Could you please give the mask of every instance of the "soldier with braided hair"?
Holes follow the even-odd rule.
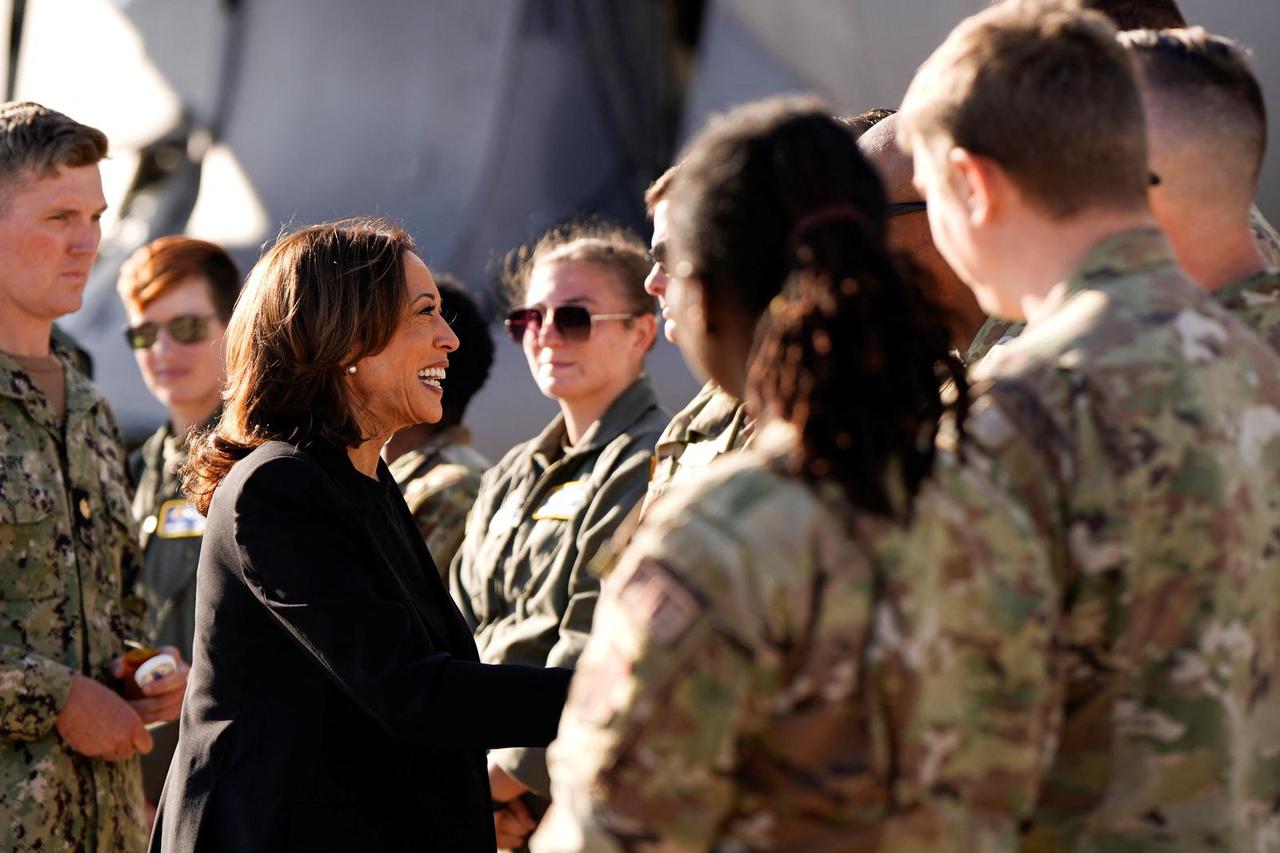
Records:
[[[933,440],[942,429],[961,437],[968,387],[951,347],[945,315],[925,288],[900,272],[885,246],[886,202],[881,184],[849,134],[820,102],[782,98],[746,105],[713,122],[692,144],[673,186],[667,303],[677,322],[677,342],[690,365],[760,413],[754,446],[715,462],[700,480],[674,486],[652,509],[608,580],[550,759],[554,804],[533,842],[533,850],[746,850],[963,849],[1014,844],[1017,819],[1030,807],[1049,697],[1044,693],[1052,581],[1025,514]],[[949,404],[940,387],[948,377],[959,393]]]

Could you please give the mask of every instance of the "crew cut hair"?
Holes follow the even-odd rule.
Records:
[[[1161,102],[1188,114],[1188,118],[1214,135],[1223,137],[1223,144],[1239,146],[1242,156],[1252,156],[1252,175],[1255,182],[1260,171],[1267,144],[1267,117],[1264,96],[1252,69],[1248,51],[1234,40],[1210,33],[1201,27],[1161,30],[1138,30],[1122,33],[1119,38],[1133,56],[1143,90],[1158,95]]]

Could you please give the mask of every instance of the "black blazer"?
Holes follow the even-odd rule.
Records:
[[[325,445],[270,442],[236,464],[213,495],[197,576],[196,638],[179,739],[151,840],[151,851],[493,851],[495,846],[484,749],[547,743],[553,738],[568,686],[569,670],[480,665],[472,637],[446,590],[385,465],[376,482],[355,470],[344,451]]]

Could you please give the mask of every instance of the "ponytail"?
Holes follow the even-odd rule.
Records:
[[[756,411],[794,426],[799,444],[790,461],[793,474],[809,481],[834,480],[857,509],[884,515],[903,515],[934,464],[937,430],[947,410],[952,409],[960,437],[970,397],[963,367],[951,348],[946,310],[932,297],[924,272],[909,261],[889,256],[881,232],[856,207],[841,205],[821,209],[799,219],[788,240],[788,266],[782,296],[772,301],[750,369],[748,387]],[[945,402],[943,385],[953,383],[954,402]]]

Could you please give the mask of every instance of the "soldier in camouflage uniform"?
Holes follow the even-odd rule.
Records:
[[[753,424],[744,404],[709,382],[669,423],[657,442],[649,486],[641,509],[621,531],[615,549],[619,554],[633,532],[640,516],[673,484],[701,476],[712,460],[726,453],[743,449],[750,440]],[[658,300],[664,322],[663,330],[668,342],[677,343],[677,322],[671,315],[666,302],[668,279],[670,188],[680,169],[677,165],[670,168],[649,187],[645,195],[646,206],[653,224],[650,254],[653,263],[645,282],[645,291]]]
[[[1261,92],[1244,51],[1232,41],[1193,28],[1162,31],[1131,30],[1120,37],[1137,61],[1151,148],[1151,167],[1160,180],[1149,192],[1156,221],[1169,238],[1179,262],[1195,281],[1214,293],[1217,300],[1280,349],[1280,307],[1275,270],[1280,267],[1280,238],[1253,204],[1266,138],[1266,121]],[[1016,338],[1024,324],[990,317],[965,353],[966,364],[976,364],[992,349]]]
[[[1266,118],[1261,88],[1251,68],[1247,52],[1232,40],[1195,28],[1160,31],[1140,30],[1122,33],[1121,40],[1135,60],[1149,133],[1152,168],[1162,179],[1149,193],[1155,219],[1167,236],[1180,264],[1192,279],[1212,293],[1216,300],[1280,351],[1280,267],[1274,259],[1274,234],[1252,205],[1265,152]]]
[[[454,424],[436,432],[427,442],[395,458],[389,466],[443,579],[447,582],[449,565],[463,543],[467,516],[479,495],[483,474],[492,463],[470,445],[470,431],[462,424]]]
[[[544,235],[511,277],[514,308],[507,320],[512,339],[521,345],[540,390],[560,403],[561,412],[539,436],[514,448],[483,476],[479,495],[467,521],[466,536],[450,570],[450,589],[475,637],[482,662],[574,667],[589,633],[601,583],[588,565],[645,493],[653,447],[667,419],[642,368],[657,333],[653,302],[642,287],[648,266],[642,243],[610,226],[573,226]],[[534,813],[539,811],[549,791],[544,748],[511,748],[490,753],[490,780],[496,802],[512,802],[529,790]]]
[[[945,363],[961,389],[965,382],[951,349],[949,323],[934,294],[900,278],[885,246],[884,196],[873,170],[823,104],[777,98],[733,111],[699,135],[675,182],[674,259],[669,299],[690,365],[742,397],[736,342],[756,337],[753,305],[773,303],[752,369],[750,395],[770,415],[752,448],[715,462],[699,480],[680,483],[654,505],[607,586],[552,752],[553,807],[532,845],[535,851],[710,850],[1009,849],[1016,840],[1017,817],[1030,811],[1054,701],[1047,666],[1054,600],[1047,556],[1037,545],[1028,516],[952,454],[918,442],[938,429],[944,408],[936,368]],[[861,416],[869,407],[894,428],[859,432]],[[718,306],[703,325],[691,305]]]
[[[4,198],[0,230],[0,612],[0,850],[140,850],[147,840],[138,753],[152,746],[143,723],[176,717],[185,685],[185,667],[146,699],[128,703],[113,691],[125,639],[144,638],[144,607],[133,591],[141,559],[130,514],[122,443],[107,402],[50,338],[54,318],[77,309],[100,238],[99,218],[105,206],[97,163],[107,152],[103,134],[33,103],[0,105],[0,180]]]
[[[129,471],[135,490],[132,508],[144,554],[140,581],[148,612],[148,636],[154,644],[177,647],[184,658],[190,660],[195,629],[195,580],[206,519],[183,493],[180,471],[186,466],[188,432],[205,432],[217,418],[225,379],[224,333],[242,284],[238,269],[224,250],[211,242],[167,235],[142,246],[122,265],[116,287],[130,322],[124,334],[147,388],[166,409],[169,417],[129,459]],[[144,787],[149,804],[158,803],[178,737],[177,721],[151,730],[157,747],[142,760]]]
[[[1273,806],[1280,795],[1280,723],[1273,694],[1280,675],[1280,568],[1277,472],[1280,468],[1280,358],[1182,273],[1147,209],[1147,156],[1142,106],[1130,63],[1104,18],[1063,9],[1011,2],[965,21],[922,67],[904,99],[902,138],[914,153],[942,249],[991,309],[1017,317],[1019,306],[1032,306],[1024,334],[988,355],[972,374],[982,395],[967,429],[985,451],[993,476],[1019,498],[1050,547],[1059,588],[1054,667],[1062,697],[1058,742],[1021,844],[1026,850],[1270,849],[1280,835]],[[1014,129],[984,120],[1004,109],[1026,123]],[[979,164],[973,151],[1000,151]],[[1052,84],[1055,98],[1034,96]],[[1096,164],[1086,176],[1073,165]]]
[[[644,500],[644,512],[673,485],[700,479],[714,460],[726,454],[745,448],[750,441],[754,425],[746,410],[746,406],[713,383],[707,383],[683,410],[677,413],[663,431],[655,448],[652,474]]]
[[[494,348],[487,323],[461,283],[447,274],[437,277],[443,311],[461,344],[450,356],[443,400],[444,418],[437,424],[423,424],[400,431],[382,452],[417,524],[443,580],[448,584],[448,569],[463,540],[467,515],[478,497],[482,475],[492,463],[470,445],[470,432],[462,423],[470,401],[486,382],[493,362]]]

